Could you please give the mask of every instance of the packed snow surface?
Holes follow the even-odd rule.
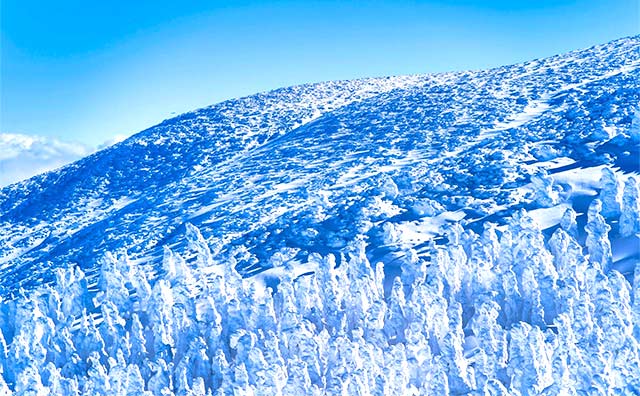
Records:
[[[0,393],[27,395],[208,395],[372,394],[381,395],[640,395],[640,37],[631,37],[572,53],[491,70],[330,82],[291,87],[225,102],[171,119],[70,165],[0,189]]]

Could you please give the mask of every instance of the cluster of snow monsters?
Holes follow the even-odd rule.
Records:
[[[0,394],[33,395],[301,395],[305,394],[378,395],[636,395],[640,393],[640,262],[634,263],[627,277],[614,269],[609,238],[636,237],[640,231],[638,187],[634,177],[627,178],[623,189],[614,172],[604,169],[600,196],[589,207],[586,226],[578,227],[574,209],[568,209],[556,230],[548,238],[523,209],[502,226],[486,223],[481,236],[455,222],[448,227],[446,245],[432,244],[425,259],[406,247],[398,276],[392,276],[382,263],[369,263],[364,236],[353,239],[340,257],[311,254],[308,260],[315,271],[294,277],[288,268],[274,292],[253,279],[244,279],[234,270],[234,262],[218,263],[195,226],[186,227],[191,255],[188,260],[166,248],[162,274],[151,277],[143,266],[122,256],[106,255],[95,283],[78,268],[58,270],[56,283],[3,302],[0,309]]]

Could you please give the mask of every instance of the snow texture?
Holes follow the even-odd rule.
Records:
[[[640,395],[640,142],[638,138],[640,91],[640,37],[632,37],[568,54],[485,71],[319,83],[287,88],[222,103],[174,118],[63,168],[0,189],[0,394],[31,395],[521,395]]]

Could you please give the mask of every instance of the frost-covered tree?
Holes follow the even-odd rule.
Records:
[[[632,294],[633,298],[632,299],[633,303],[632,308],[632,320],[634,324],[633,333],[636,340],[640,340],[640,261],[635,266],[633,275]]]
[[[629,177],[626,181],[624,185],[622,200],[622,211],[619,222],[620,234],[625,237],[640,233],[640,194],[639,187],[634,177]]]
[[[570,278],[576,281],[581,285],[584,281],[584,276],[587,265],[587,261],[584,259],[582,246],[562,227],[556,230],[548,241],[549,249],[553,257],[555,265],[559,277],[562,281]]]
[[[554,180],[543,171],[540,172],[540,173],[531,177],[531,181],[534,194],[534,201],[543,207],[550,207],[556,205],[559,199],[559,192],[554,187]]]
[[[525,211],[517,213],[503,226],[487,225],[480,236],[454,222],[446,228],[447,244],[430,243],[421,251],[394,245],[397,268],[370,262],[365,238],[361,236],[348,243],[340,255],[309,254],[306,265],[314,271],[296,276],[289,270],[268,288],[252,278],[242,278],[235,270],[235,258],[249,253],[240,247],[226,258],[215,257],[195,227],[189,229],[191,240],[183,253],[164,249],[163,269],[154,277],[124,255],[106,255],[95,282],[75,267],[59,271],[54,284],[0,304],[0,392],[30,395],[159,395],[422,394],[523,395],[588,394],[634,394],[640,385],[639,303],[640,266],[636,266],[633,284],[611,267],[610,229],[597,199],[588,210],[585,249],[579,244],[575,211],[567,209],[558,228],[548,238]]]
[[[598,268],[607,271],[611,263],[612,259],[611,247],[608,234],[611,229],[604,218],[600,213],[602,209],[602,204],[599,199],[595,199],[589,206],[587,224],[585,230],[587,234],[586,245],[589,255],[589,262],[593,264]]]
[[[601,214],[606,218],[612,218],[620,216],[620,183],[614,172],[610,168],[606,167],[602,169],[602,175],[599,184],[601,187],[599,198],[602,203],[602,209]]]
[[[640,141],[640,108],[636,108],[636,109],[633,116],[631,126],[629,131],[629,135],[631,139],[631,141],[639,145]]]
[[[576,219],[577,215],[573,208],[569,208],[565,210],[560,222],[560,227],[573,238],[578,238],[578,232]]]

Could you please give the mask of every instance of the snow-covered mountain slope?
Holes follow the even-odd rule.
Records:
[[[13,288],[17,285],[51,275],[51,269],[46,263],[54,267],[69,262],[95,263],[96,253],[125,248],[148,255],[150,245],[170,237],[203,206],[187,196],[175,197],[183,191],[202,191],[209,186],[208,197],[233,193],[199,174],[224,167],[232,171],[225,178],[233,178],[233,161],[241,162],[269,140],[277,139],[335,109],[357,100],[363,100],[386,91],[414,84],[426,77],[399,77],[298,86],[226,102],[172,119],[143,132],[124,142],[90,156],[57,172],[47,174],[0,190],[0,267],[1,287]],[[206,205],[215,203],[208,199]]]
[[[89,154],[91,150],[83,145],[64,142],[54,139],[37,136],[31,136],[19,134],[0,133],[0,188],[44,172],[52,170],[75,161]]]
[[[385,224],[411,229],[427,227],[420,206],[434,206],[470,222],[490,215],[497,216],[532,202],[526,195],[531,176],[546,168],[553,174],[563,165],[567,171],[610,164],[628,172],[637,171],[637,146],[624,137],[638,103],[638,38],[630,38],[583,51],[493,70],[302,85],[226,102],[172,119],[56,172],[0,190],[0,285],[6,294],[20,285],[35,284],[51,277],[51,269],[73,261],[90,271],[101,252],[126,249],[133,258],[161,258],[161,245],[175,246],[183,241],[184,223],[194,223],[211,243],[245,247],[259,259],[240,262],[241,272],[262,270],[272,254],[285,247],[300,249],[300,254],[337,252],[356,232],[375,234]],[[345,226],[359,222],[360,212],[372,204],[387,216],[363,228]],[[402,193],[371,203],[374,190],[383,188],[387,180],[393,180]],[[556,187],[569,188],[569,179]]]
[[[637,394],[640,390],[640,200],[637,179],[640,169],[640,37],[632,37],[568,54],[490,70],[312,84],[288,88],[222,103],[174,118],[64,168],[0,190],[0,293],[7,301],[1,308],[0,363],[9,389],[55,388],[59,394],[124,392],[252,394],[567,394]]]

